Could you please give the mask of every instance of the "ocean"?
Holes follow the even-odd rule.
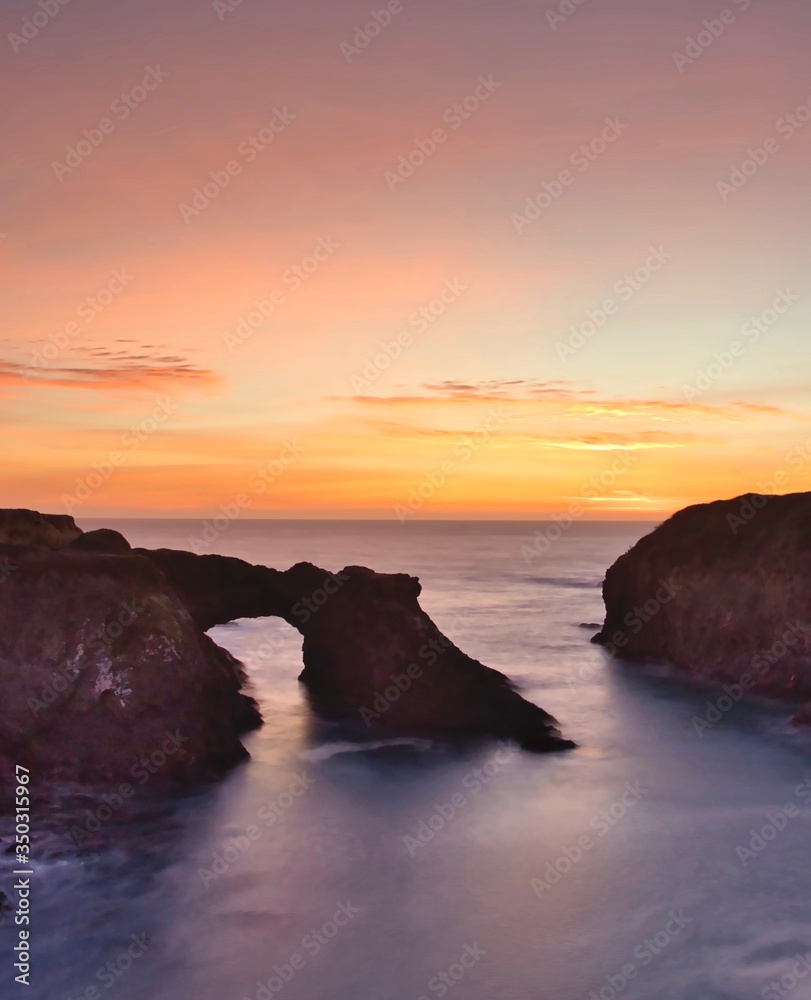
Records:
[[[623,665],[589,641],[602,619],[601,582],[607,567],[653,526],[649,523],[576,523],[559,532],[528,522],[390,522],[234,521],[206,549],[283,569],[305,559],[332,571],[354,564],[420,576],[423,608],[466,652],[513,677],[524,695],[555,715],[577,751],[538,756],[495,742],[458,750],[415,739],[359,745],[312,721],[296,680],[301,667],[300,638],[280,620],[244,620],[212,630],[212,637],[245,662],[266,722],[245,740],[252,758],[213,787],[168,803],[145,800],[135,814],[116,815],[80,851],[70,847],[57,813],[40,819],[48,829],[32,878],[32,986],[14,984],[8,919],[2,931],[1,996],[48,1000],[427,1000],[659,1000],[811,999],[811,782],[811,742],[789,726],[786,706],[718,700],[722,694],[673,676],[667,667]],[[82,527],[116,526],[135,546],[189,548],[202,529],[201,521],[80,521]]]

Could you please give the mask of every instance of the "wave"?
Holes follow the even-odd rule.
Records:
[[[363,752],[397,746],[410,746],[418,750],[429,750],[433,745],[433,741],[417,738],[397,738],[386,740],[354,742],[338,742],[326,744],[300,753],[299,757],[304,760],[315,763],[328,759],[339,754]]]
[[[555,586],[553,587],[580,589],[596,589],[602,587],[602,580],[597,580],[581,578],[549,577],[530,577],[528,582],[537,584]]]

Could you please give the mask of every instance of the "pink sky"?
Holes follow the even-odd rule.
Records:
[[[244,496],[247,516],[394,516],[546,517],[582,502],[589,517],[656,517],[688,503],[755,490],[795,491],[811,485],[811,394],[808,383],[808,159],[811,143],[808,15],[799,3],[627,3],[587,0],[562,19],[553,3],[404,1],[381,30],[355,35],[371,19],[368,3],[233,4],[71,0],[20,43],[22,25],[42,7],[1,0],[5,45],[0,96],[7,125],[2,162],[0,388],[4,424],[4,504],[91,515],[208,515]]]

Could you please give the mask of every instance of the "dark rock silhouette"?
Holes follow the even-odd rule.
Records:
[[[624,659],[664,659],[696,676],[721,684],[738,684],[748,691],[789,698],[811,698],[811,492],[779,496],[747,495],[731,500],[693,506],[680,511],[639,542],[608,569],[603,586],[606,619],[596,640]]]
[[[261,721],[254,703],[239,692],[244,678],[234,668],[231,657],[200,630],[158,569],[144,556],[99,554],[67,547],[59,551],[0,545],[0,565],[5,568],[0,590],[0,753],[3,775],[14,775],[14,762],[28,766],[38,779],[97,783],[131,781],[139,763],[155,754],[160,763],[150,781],[153,786],[214,776],[246,755],[239,734]]]
[[[0,513],[3,537],[25,542],[0,546],[0,765],[7,776],[14,761],[25,761],[40,778],[97,783],[125,781],[139,763],[155,753],[162,760],[150,784],[170,784],[214,776],[246,755],[239,736],[261,722],[255,703],[241,691],[246,678],[241,664],[204,634],[206,629],[244,617],[279,616],[303,635],[303,681],[315,712],[367,732],[409,733],[451,739],[492,736],[515,739],[528,749],[542,751],[568,748],[551,716],[519,696],[505,676],[467,656],[445,637],[419,606],[420,581],[402,574],[385,575],[355,566],[334,574],[304,562],[283,572],[233,558],[168,550],[132,550],[121,534],[104,529],[83,534],[70,518],[9,511]],[[171,754],[163,744],[175,739]]]
[[[303,562],[284,572],[252,565],[235,558],[165,550],[141,551],[157,564],[202,629],[241,617],[280,616],[302,633],[304,668],[300,678],[308,690],[313,707],[319,714],[351,723],[367,731],[381,730],[445,737],[497,736],[517,739],[525,748],[539,751],[564,749],[574,745],[560,737],[554,718],[516,693],[506,676],[469,657],[443,635],[417,603],[422,587],[416,578],[402,574],[380,574],[362,567],[348,567],[335,574]]]
[[[90,531],[79,535],[69,546],[74,549],[110,554],[128,554],[131,550],[131,545],[121,533],[111,529],[103,528]]]
[[[51,515],[25,509],[0,509],[0,544],[13,544],[58,549],[68,545],[80,536],[82,532],[75,523],[73,518],[67,515]]]

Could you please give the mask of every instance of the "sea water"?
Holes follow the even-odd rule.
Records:
[[[403,738],[363,745],[313,723],[296,679],[301,667],[301,637],[278,619],[244,620],[211,630],[213,638],[245,662],[266,724],[244,740],[252,757],[215,786],[169,803],[149,800],[106,823],[88,846],[75,850],[60,828],[60,810],[33,818],[49,831],[33,855],[31,987],[16,985],[12,968],[13,916],[0,930],[0,996],[46,1000],[413,1000],[446,996],[456,1000],[752,1000],[811,999],[811,744],[788,726],[786,706],[747,703],[717,708],[720,692],[685,682],[664,668],[623,665],[589,641],[603,615],[600,586],[606,568],[653,525],[643,523],[579,523],[561,532],[524,522],[328,522],[234,521],[206,548],[282,569],[306,559],[331,571],[357,564],[420,576],[423,608],[467,653],[513,677],[523,694],[553,714],[578,750],[538,756],[495,741],[460,750]],[[202,529],[200,521],[107,521],[137,546],[189,548]]]

